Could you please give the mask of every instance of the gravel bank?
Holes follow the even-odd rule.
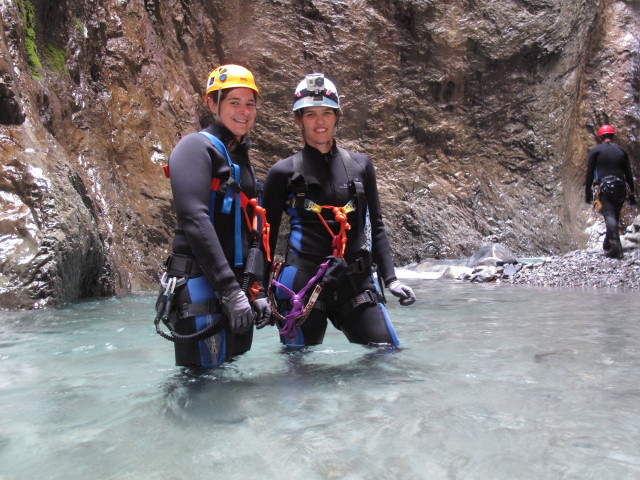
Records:
[[[605,288],[632,289],[640,289],[640,249],[626,250],[622,259],[612,259],[605,256],[601,249],[574,251],[561,256],[550,257],[541,262],[533,263],[527,263],[511,278],[503,278],[500,282],[515,284],[564,287]]]

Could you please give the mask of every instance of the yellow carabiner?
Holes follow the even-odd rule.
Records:
[[[342,211],[346,214],[347,214],[356,210],[355,204],[353,200],[350,200],[346,205],[342,207]]]
[[[306,199],[305,198],[304,206],[305,210],[315,213],[321,213],[323,207],[310,200]]]

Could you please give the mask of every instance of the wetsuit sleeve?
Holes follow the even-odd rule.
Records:
[[[587,161],[587,170],[585,182],[585,202],[590,203],[592,199],[592,185],[594,180],[596,159],[597,155],[595,148],[591,148],[593,149],[589,150]]]
[[[205,275],[215,290],[226,297],[240,289],[233,272],[229,265],[216,231],[209,217],[209,203],[211,182],[213,174],[223,170],[227,162],[219,154],[211,142],[203,135],[196,133],[187,136],[178,143],[170,157],[169,162],[171,186],[175,204],[179,227],[183,230],[185,237]]]
[[[373,260],[377,265],[379,274],[387,286],[393,281],[397,279],[395,273],[391,252],[383,221],[378,192],[375,171],[373,164],[369,158],[366,158],[365,171],[366,178],[365,183],[365,193],[367,200],[371,225],[372,247]]]
[[[270,225],[270,236],[269,240],[270,250],[273,256],[276,249],[282,217],[285,208],[289,193],[289,176],[286,167],[287,160],[281,160],[271,167],[266,178],[263,189],[263,207],[265,208],[267,220]]]

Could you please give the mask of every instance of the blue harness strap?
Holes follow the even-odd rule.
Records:
[[[241,205],[239,197],[232,188],[226,188],[221,211],[226,214],[230,213],[234,199],[235,197],[234,220],[235,253],[234,260],[235,266],[243,266],[243,259],[241,235]],[[198,132],[209,139],[217,150],[226,158],[230,168],[232,177],[238,186],[240,185],[240,167],[233,163],[226,148],[220,139],[206,131]],[[214,208],[215,200],[215,192],[211,192],[209,213],[211,222],[213,223]]]
[[[227,354],[227,332],[223,329],[211,337],[197,342],[200,359],[200,366],[207,367],[218,366],[225,362]],[[210,299],[216,299],[217,296],[215,291],[204,276],[199,276],[188,280],[187,287],[192,304],[202,302],[206,302]],[[221,313],[213,314],[197,315],[194,319],[196,331],[201,331],[209,326],[213,322],[221,321]]]

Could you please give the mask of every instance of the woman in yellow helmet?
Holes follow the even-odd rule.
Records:
[[[167,261],[167,271],[163,277],[163,290],[158,302],[156,326],[162,336],[174,342],[177,366],[215,366],[251,349],[254,319],[261,320],[270,316],[270,309],[261,284],[263,260],[259,250],[260,226],[260,207],[256,199],[258,192],[254,169],[249,160],[248,151],[251,143],[247,135],[255,121],[258,90],[252,73],[240,65],[224,65],[213,70],[208,76],[204,101],[216,120],[202,131],[185,136],[177,145],[171,154],[166,172],[170,178],[177,218],[177,226],[172,244],[172,254]],[[159,319],[170,329],[168,335],[159,326]]]

